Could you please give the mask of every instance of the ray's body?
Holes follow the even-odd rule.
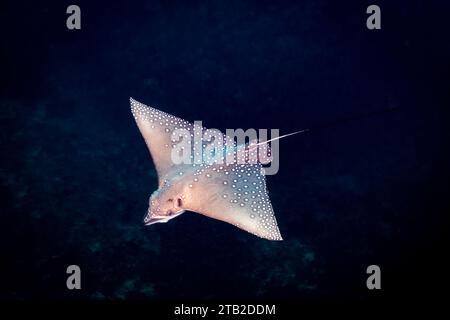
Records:
[[[130,98],[131,109],[136,122],[149,150],[158,173],[159,187],[150,197],[148,212],[143,222],[147,225],[157,223],[166,222],[184,213],[186,210],[199,213],[206,216],[232,224],[239,228],[266,239],[273,240],[282,240],[272,206],[269,198],[261,163],[203,164],[174,164],[171,157],[172,149],[175,145],[171,137],[173,131],[177,129],[188,129],[193,136],[193,125],[184,120],[138,102]]]

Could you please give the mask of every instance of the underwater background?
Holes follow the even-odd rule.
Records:
[[[0,169],[1,211],[0,230],[1,262],[0,299],[220,299],[363,300],[431,295],[447,280],[449,192],[449,42],[446,13],[449,6],[439,1],[377,1],[382,13],[382,30],[368,31],[366,9],[373,1],[115,1],[2,1],[0,8],[1,45],[0,60]],[[150,195],[157,187],[156,171],[130,111],[129,97],[189,121],[200,120],[208,128],[279,128],[281,135],[310,127],[310,132],[280,140],[280,172],[267,178],[268,189],[284,242],[265,241],[227,224],[189,212],[167,223],[146,227],[142,223]],[[375,292],[366,289],[366,267],[372,264],[381,266],[382,290]],[[82,290],[66,289],[66,268],[73,263],[82,269]],[[81,7],[81,30],[66,29],[66,8],[72,3]]]

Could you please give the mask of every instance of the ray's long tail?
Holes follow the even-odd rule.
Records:
[[[314,126],[310,128],[304,129],[294,132],[283,135],[264,141],[251,145],[250,148],[251,149],[260,145],[277,140],[290,136],[311,131],[312,129],[316,130],[317,129],[322,129],[336,126],[362,119],[370,118],[374,116],[379,116],[379,115],[398,110],[398,107],[392,106],[394,107],[389,107],[381,110],[377,110],[372,112],[361,114],[352,115],[345,118],[322,124]]]

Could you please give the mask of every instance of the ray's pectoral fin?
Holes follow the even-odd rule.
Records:
[[[194,126],[190,123],[182,119],[148,106],[130,98],[130,102],[132,113],[149,150],[157,171],[159,179],[159,185],[161,186],[165,177],[175,165],[172,160],[171,155],[172,149],[175,143],[172,139],[172,133],[178,129],[185,129],[192,131]]]
[[[188,210],[194,211],[215,219],[230,223],[244,230],[263,238],[271,240],[283,240],[280,233],[270,200],[268,194],[265,181],[265,176],[261,174],[261,164],[246,164],[244,165],[213,165],[202,169],[198,169],[193,176],[193,182],[189,182],[190,184],[189,191],[186,197],[186,205]]]

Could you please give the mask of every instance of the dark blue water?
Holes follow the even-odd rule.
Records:
[[[448,6],[414,1],[378,2],[382,10],[382,30],[369,31],[365,26],[367,2],[343,4],[337,1],[212,1],[130,1],[78,2],[82,13],[82,29],[74,32],[66,29],[66,8],[71,2],[2,2],[0,13],[1,39],[0,159],[2,275],[0,297],[11,299],[51,298],[76,299],[208,298],[369,299],[375,294],[365,288],[367,265],[380,265],[385,297],[414,296],[438,286],[445,274],[446,215],[449,211],[448,129],[449,45],[445,13]],[[191,212],[167,223],[144,228],[142,218],[147,209],[148,196],[158,187],[155,169],[129,109],[129,96],[189,121],[200,120],[209,128],[279,128],[282,134],[313,127],[309,133],[283,139],[280,144],[280,172],[267,178],[270,195],[284,242],[272,242],[260,239],[221,222]],[[67,265],[78,264],[82,271],[82,290],[76,292],[65,289]],[[395,111],[374,115],[369,114],[389,108]],[[365,113],[352,121],[341,121]]]

